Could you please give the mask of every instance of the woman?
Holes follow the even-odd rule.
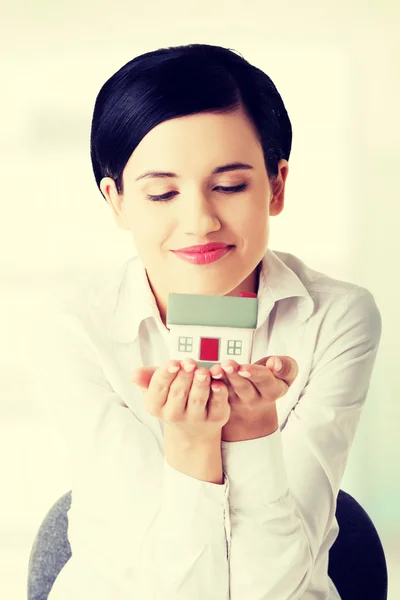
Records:
[[[57,577],[49,600],[78,598],[115,599],[288,600],[341,598],[328,573],[328,552],[337,536],[336,499],[368,389],[381,334],[381,316],[369,290],[315,271],[294,255],[268,249],[269,218],[283,211],[292,135],[290,121],[279,93],[268,76],[233,51],[216,46],[196,44],[147,52],[127,63],[104,84],[96,98],[91,133],[91,156],[96,182],[119,228],[131,232],[138,256],[129,258],[118,272],[44,319],[51,326],[39,332],[43,346],[37,366],[41,397],[69,447],[73,472],[72,503],[68,516],[72,556]],[[257,293],[259,308],[250,364],[240,365],[233,359],[206,369],[190,358],[179,362],[169,351],[166,312],[169,293],[241,296],[241,292]],[[224,253],[198,264],[177,250],[215,242],[225,245]]]

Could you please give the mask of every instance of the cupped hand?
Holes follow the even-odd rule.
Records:
[[[296,361],[290,357],[282,357],[266,357],[254,363],[240,366],[233,360],[225,361],[220,365],[215,365],[210,369],[212,376],[225,381],[228,389],[228,398],[231,408],[231,414],[229,419],[222,430],[221,441],[233,442],[267,436],[275,432],[279,426],[278,414],[275,401],[284,396],[295,379],[298,373],[298,367]],[[277,358],[281,361],[281,369],[277,371],[274,367]]]
[[[276,400],[285,395],[297,376],[298,372],[297,362],[293,358],[286,356],[265,357],[252,364],[239,365],[235,360],[224,361],[220,364],[213,365],[210,370],[211,377],[225,382],[228,388],[228,399],[232,409],[231,418],[238,416],[244,419],[258,418],[269,410]],[[281,362],[281,368],[278,372],[273,366],[278,357]]]
[[[160,367],[141,367],[134,370],[132,374],[132,382],[138,385],[143,391],[145,408],[152,415],[161,419],[192,440],[206,440],[221,435],[222,428],[230,418],[230,406],[228,400],[228,391],[226,385],[222,382],[212,381],[208,370],[204,368],[197,368],[197,363],[190,358],[180,361],[170,360]]]

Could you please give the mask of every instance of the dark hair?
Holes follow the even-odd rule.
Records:
[[[262,147],[267,174],[271,178],[277,176],[279,159],[289,159],[292,140],[292,128],[285,106],[273,82],[263,71],[252,65],[236,52],[222,47],[205,44],[192,44],[160,49],[143,54],[128,62],[105,82],[97,96],[91,125],[90,152],[94,174],[98,188],[102,177],[111,177],[115,182],[119,194],[123,193],[123,171],[132,153],[146,134],[160,123],[170,119],[202,112],[229,113],[242,108],[254,127]]]

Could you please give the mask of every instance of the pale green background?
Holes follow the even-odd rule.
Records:
[[[400,597],[399,568],[400,525],[399,424],[398,342],[400,330],[399,237],[399,124],[400,18],[398,2],[330,1],[245,2],[202,0],[200,9],[182,0],[167,2],[53,2],[32,0],[1,5],[0,33],[1,95],[1,128],[0,145],[2,173],[0,235],[0,378],[2,389],[0,404],[0,468],[2,475],[0,506],[0,598],[25,599],[27,564],[32,541],[41,521],[52,504],[70,487],[70,474],[65,449],[44,420],[33,401],[23,335],[41,303],[61,296],[107,267],[121,264],[134,250],[129,236],[116,228],[109,208],[96,188],[89,158],[90,123],[95,97],[105,80],[134,55],[163,46],[197,42],[220,44],[237,50],[271,76],[283,97],[293,125],[294,136],[284,213],[272,219],[271,248],[295,253],[312,267],[369,288],[374,295],[383,318],[383,336],[368,398],[342,486],[363,504],[378,528],[386,551],[390,572],[390,600]]]

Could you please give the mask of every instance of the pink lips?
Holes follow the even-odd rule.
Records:
[[[210,243],[201,245],[193,246],[173,251],[178,257],[191,263],[200,265],[203,264],[208,264],[216,261],[229,252],[234,246],[223,243]]]
[[[213,242],[212,243],[208,243],[200,245],[196,245],[179,249],[175,252],[193,253],[206,252],[215,250],[227,247],[229,245],[225,243],[221,243]]]

